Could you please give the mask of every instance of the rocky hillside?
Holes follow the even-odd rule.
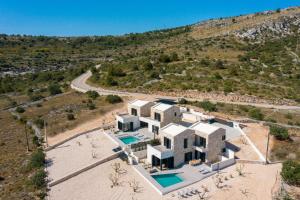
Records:
[[[244,38],[261,41],[263,39],[270,37],[276,37],[278,38],[293,34],[299,29],[300,23],[300,8],[298,7],[291,8],[273,11],[267,11],[243,16],[235,17],[231,17],[223,19],[217,19],[205,21],[197,24],[193,26],[194,30],[193,35],[196,38],[213,37],[223,35],[227,35],[232,34],[240,38]]]

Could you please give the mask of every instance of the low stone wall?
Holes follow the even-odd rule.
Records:
[[[236,162],[239,163],[255,164],[267,164],[263,161],[259,160],[248,160],[240,159],[236,159]]]
[[[211,170],[214,171],[220,170],[230,166],[234,164],[236,163],[234,162],[236,162],[234,158],[230,158],[232,159],[226,159],[228,160],[218,162],[213,164],[211,164]]]
[[[88,133],[98,130],[102,129],[102,127],[98,127],[87,131],[82,132],[74,135],[56,144],[48,147],[44,149],[46,150],[44,151],[48,151],[53,149],[65,143],[66,142],[67,142],[75,138]]]

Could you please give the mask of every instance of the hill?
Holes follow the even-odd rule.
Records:
[[[293,104],[300,101],[300,60],[299,39],[300,7],[292,8],[221,19],[214,19],[183,27],[119,36],[65,37],[24,36],[14,35],[9,36],[4,34],[0,36],[0,66],[1,74],[16,74],[29,73],[17,79],[18,82],[22,81],[26,84],[13,84],[7,87],[7,78],[1,77],[1,92],[18,91],[23,91],[25,87],[40,87],[39,84],[35,84],[33,74],[48,73],[60,71],[60,79],[50,79],[45,81],[64,83],[69,81],[69,71],[83,66],[88,67],[101,63],[101,70],[93,69],[93,75],[90,82],[101,86],[124,90],[151,92],[209,93],[226,94],[235,94],[239,96],[247,96],[268,99],[279,99],[285,103]]]

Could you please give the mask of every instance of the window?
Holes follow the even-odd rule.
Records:
[[[176,111],[174,114],[175,118],[177,115]]]
[[[156,134],[158,134],[159,128],[159,127],[152,125],[152,132]]]
[[[195,141],[195,146],[203,147],[206,148],[206,139],[202,137],[198,136],[196,136]]]
[[[154,115],[154,119],[158,121],[161,121],[161,115],[160,114],[155,112]]]
[[[171,147],[171,140],[165,137],[164,138],[164,146],[168,149],[172,148]]]
[[[131,115],[137,116],[137,110],[133,108],[131,110]]]
[[[188,146],[188,139],[186,137],[184,140],[184,148],[187,148]]]
[[[224,154],[226,152],[226,148],[223,148],[222,151]]]
[[[223,142],[226,138],[226,135],[223,135],[222,138]]]

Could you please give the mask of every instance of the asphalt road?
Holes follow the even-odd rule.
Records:
[[[181,97],[165,96],[153,94],[149,94],[137,93],[128,92],[113,90],[104,89],[99,87],[95,87],[88,84],[86,82],[92,74],[91,71],[89,71],[79,76],[71,82],[71,88],[80,92],[84,93],[91,90],[96,91],[101,95],[108,95],[110,94],[122,96],[129,96],[139,99],[137,98],[146,99],[157,99],[162,98],[176,100],[183,97]],[[240,102],[224,101],[220,101],[218,100],[217,102],[228,103],[230,104],[247,105],[264,108],[270,108],[288,110],[300,111],[300,106],[280,105],[265,104],[261,103]],[[193,101],[197,100],[201,100],[202,99],[186,98],[188,100]],[[209,101],[216,102],[215,100],[212,99]],[[101,66],[99,65],[95,67],[99,68]]]

